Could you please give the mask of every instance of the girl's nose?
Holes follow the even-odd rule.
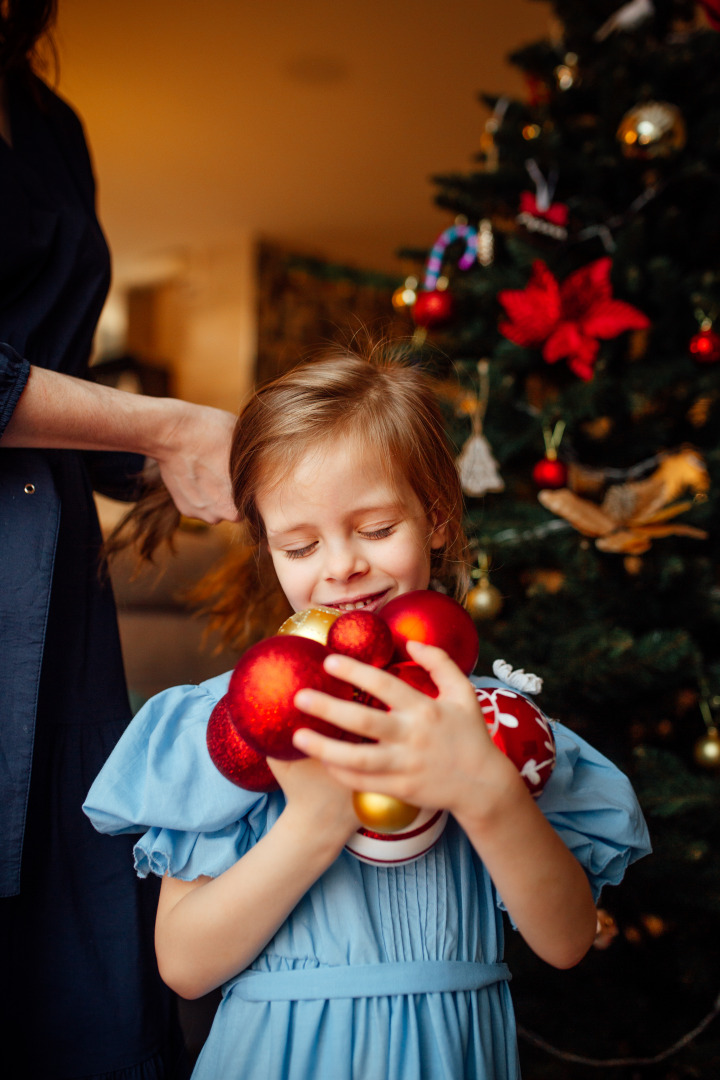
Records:
[[[327,580],[332,580],[344,583],[359,575],[365,574],[369,568],[369,563],[362,553],[356,550],[353,545],[347,544],[327,549],[325,568],[325,576]]]

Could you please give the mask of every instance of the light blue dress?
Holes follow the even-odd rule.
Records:
[[[302,899],[251,967],[227,982],[210,1034],[192,1075],[197,1080],[518,1080],[519,1070],[514,1018],[503,951],[502,903],[477,854],[451,816],[438,844],[414,862],[388,868],[365,864],[345,850]],[[134,848],[138,875],[169,873],[183,880],[219,875],[236,862],[275,823],[284,806],[283,793],[257,794],[238,788],[217,772],[206,750],[205,733],[210,712],[227,688],[229,673],[197,686],[178,686],[156,696],[135,716],[94,784],[83,807],[97,829],[107,833],[145,832]],[[553,724],[558,754],[557,765],[537,804],[587,871],[596,899],[604,883],[619,883],[628,864],[650,850],[646,826],[628,780],[605,758],[560,724]],[[496,679],[480,679],[478,685],[502,686]]]

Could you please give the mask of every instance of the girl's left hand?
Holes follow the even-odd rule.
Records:
[[[434,700],[387,672],[341,655],[332,655],[325,660],[326,670],[387,704],[388,712],[354,702],[344,702],[320,692],[306,689],[299,691],[294,703],[305,712],[376,741],[358,745],[326,737],[309,729],[298,729],[293,740],[298,749],[321,761],[333,776],[352,789],[386,794],[427,809],[447,809],[456,815],[489,813],[517,784],[517,770],[492,743],[471,683],[442,649],[416,642],[408,642],[408,653],[429,673],[440,693]]]

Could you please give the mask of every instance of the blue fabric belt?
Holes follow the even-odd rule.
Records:
[[[506,964],[457,961],[414,961],[394,963],[390,962],[364,965],[343,965],[270,972],[245,971],[225,991],[249,1001],[283,1001],[404,995],[477,990],[512,977]]]

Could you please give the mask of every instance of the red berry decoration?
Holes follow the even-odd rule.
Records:
[[[299,710],[293,703],[295,694],[302,688],[316,689],[343,700],[352,700],[353,686],[328,674],[323,667],[323,661],[329,653],[325,646],[309,638],[292,635],[276,635],[254,644],[239,660],[231,677],[226,698],[233,722],[247,743],[262,754],[285,760],[294,760],[305,756],[291,744],[293,732],[299,727],[308,727],[331,737],[352,741],[361,741],[359,737]]]
[[[540,488],[551,489],[559,489],[566,485],[568,476],[567,467],[561,462],[557,458],[545,457],[534,466],[532,473],[533,480]]]
[[[386,621],[393,635],[396,660],[410,660],[405,645],[410,639],[443,648],[466,676],[471,673],[477,661],[479,652],[479,640],[477,630],[469,613],[458,603],[447,595],[430,590],[416,590],[391,599],[380,612],[381,617]]]
[[[449,320],[455,311],[452,296],[448,291],[433,290],[419,292],[412,308],[412,316],[416,325],[426,328],[441,325]]]
[[[689,350],[694,359],[701,363],[713,364],[720,360],[720,335],[708,327],[700,329],[691,339],[689,343]]]
[[[211,713],[207,728],[206,741],[211,760],[222,775],[235,784],[247,790],[259,792],[268,792],[278,789],[279,785],[268,765],[265,756],[248,746],[234,725],[225,698],[221,698]]]
[[[528,699],[509,688],[499,687],[495,688],[476,688],[476,695],[493,742],[516,766],[531,794],[536,797],[541,793],[554,767],[556,758],[555,742],[549,722],[542,712]]]
[[[394,647],[392,635],[386,622],[374,613],[362,610],[344,612],[334,621],[329,630],[327,638],[327,645],[329,650],[346,655],[372,666],[383,668],[390,662]]]

